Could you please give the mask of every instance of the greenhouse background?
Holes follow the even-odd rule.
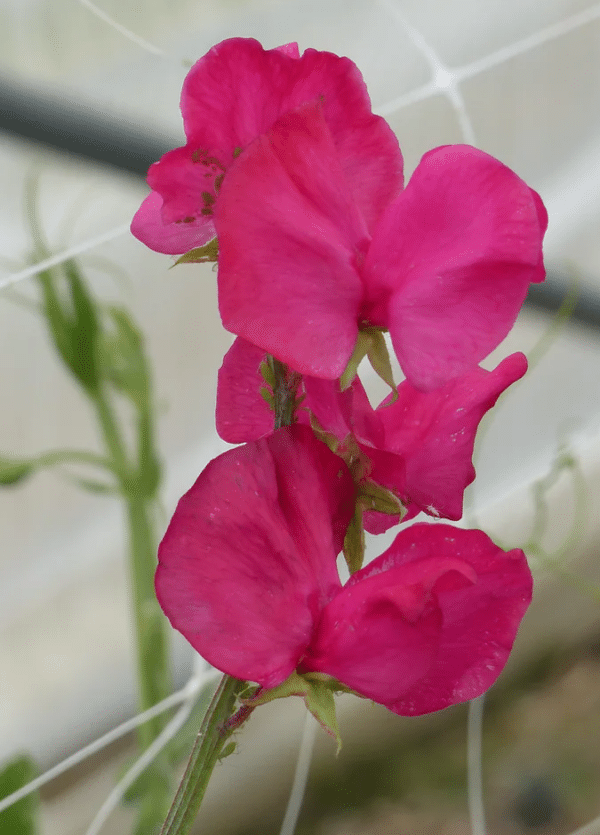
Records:
[[[542,833],[600,835],[600,106],[600,4],[562,0],[376,0],[154,0],[145,4],[111,0],[0,0],[0,339],[2,345],[0,455],[26,456],[64,447],[98,450],[98,435],[82,397],[52,350],[44,322],[31,309],[38,302],[33,237],[26,197],[34,193],[40,227],[57,262],[74,256],[97,296],[130,309],[145,336],[158,406],[158,445],[165,473],[159,529],[163,530],[178,497],[223,445],[214,432],[215,375],[232,338],[220,326],[212,265],[172,265],[169,257],[148,251],[127,232],[131,218],[148,190],[143,175],[149,164],[184,139],[178,105],[181,85],[190,64],[226,36],[256,37],[268,48],[292,41],[352,58],[363,72],[376,112],[387,118],[399,137],[408,177],[424,152],[441,144],[468,142],[500,158],[542,195],[551,218],[545,247],[548,281],[531,296],[510,336],[486,362],[489,367],[514,350],[533,352],[530,372],[498,406],[477,449],[477,483],[469,496],[465,523],[474,522],[509,547],[529,543],[537,590],[507,670],[483,704],[413,720],[401,719],[367,703],[343,698],[340,718],[344,749],[336,760],[331,740],[317,736],[298,835]],[[0,763],[22,752],[32,755],[40,772],[53,767],[137,713],[122,511],[114,497],[91,493],[50,469],[0,492]],[[235,835],[280,832],[302,738],[306,754],[312,741],[299,699],[262,707],[239,736],[237,751],[217,771],[198,831]],[[133,760],[133,737],[123,735],[42,788],[40,818],[43,835],[84,835],[128,833],[133,814],[110,795]],[[176,704],[193,708],[206,670],[174,635],[175,681],[183,690]],[[476,831],[478,780],[481,775],[489,828]],[[94,818],[108,797],[107,821],[94,831]],[[477,765],[479,721],[484,726],[482,771]]]

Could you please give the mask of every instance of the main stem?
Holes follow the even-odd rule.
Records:
[[[155,595],[153,581],[156,563],[157,544],[152,523],[153,498],[142,493],[136,487],[136,468],[131,466],[106,392],[100,390],[95,401],[98,418],[106,446],[118,476],[125,501],[129,534],[130,578],[136,632],[139,699],[139,708],[143,712],[170,694],[170,685],[166,624]],[[146,748],[159,733],[164,723],[163,717],[157,717],[139,728],[138,736],[141,747]]]
[[[227,723],[234,711],[237,697],[247,687],[247,683],[224,674],[206,712],[187,767],[160,835],[187,835],[192,827],[213,771],[225,744],[236,728]]]

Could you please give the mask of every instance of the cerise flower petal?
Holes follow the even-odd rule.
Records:
[[[547,218],[539,197],[512,171],[489,155],[469,146],[445,146],[426,153],[401,196],[391,203],[378,225],[365,262],[365,285],[369,292],[369,321],[388,327],[398,360],[411,385],[424,390],[435,388],[475,367],[508,333],[525,298],[530,282],[542,280],[541,244]]]
[[[157,596],[170,621],[206,659],[220,669],[238,678],[254,680],[268,687],[281,683],[294,669],[311,636],[322,607],[340,587],[335,563],[354,507],[354,486],[345,465],[304,427],[296,426],[280,430],[267,438],[227,452],[212,461],[180,501],[160,547],[156,583]]]
[[[235,444],[255,440],[272,433],[274,429],[274,412],[260,395],[260,388],[266,385],[260,373],[260,365],[265,358],[266,352],[238,336],[227,352],[218,373],[216,408],[216,428],[220,437],[229,443]]]
[[[394,491],[409,504],[413,503],[431,515],[457,520],[462,516],[464,490],[475,478],[472,456],[476,432],[483,416],[495,403],[502,392],[525,373],[528,362],[523,354],[516,353],[504,359],[493,371],[477,368],[433,391],[423,393],[405,380],[398,388],[398,399],[395,403],[381,405],[375,414],[383,427],[384,437],[380,453],[371,456],[373,462],[372,479]],[[401,456],[405,463],[405,471],[401,480],[396,456]]]
[[[219,307],[225,327],[268,352],[297,371],[329,379],[340,377],[354,348],[357,335],[357,319],[363,291],[356,263],[367,243],[366,227],[349,191],[332,138],[319,104],[310,104],[279,118],[272,130],[258,139],[233,163],[225,179],[215,209],[215,222],[219,239]]]
[[[315,636],[301,663],[302,669],[329,673],[354,690],[403,715],[416,715],[431,712],[478,696],[492,685],[505,665],[523,615],[531,599],[531,576],[522,550],[503,552],[482,531],[455,529],[445,525],[416,525],[402,531],[385,553],[353,576],[325,608]]]
[[[402,158],[396,138],[385,120],[373,114],[365,83],[357,68],[349,59],[310,49],[300,57],[296,43],[267,51],[254,39],[232,38],[215,46],[193,66],[183,84],[181,106],[187,142],[185,146],[169,153],[151,167],[148,183],[160,198],[162,228],[156,223],[158,216],[139,209],[132,226],[133,234],[154,250],[173,253],[176,245],[186,246],[177,253],[201,245],[209,239],[204,227],[213,228],[208,206],[200,200],[203,191],[216,199],[224,175],[234,158],[257,137],[270,129],[280,116],[308,102],[321,103],[344,172],[369,228],[373,227],[387,204],[402,189]],[[194,218],[187,231],[198,231],[197,239],[178,238],[172,226],[181,224],[183,218]],[[178,155],[175,166],[172,154]],[[194,187],[200,178],[200,188]]]

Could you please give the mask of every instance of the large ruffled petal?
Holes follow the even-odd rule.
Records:
[[[369,565],[352,576],[341,592],[327,605],[318,626],[317,633],[300,665],[302,669],[331,674],[349,687],[402,715],[416,715],[431,712],[478,696],[490,687],[504,667],[523,615],[531,599],[532,579],[522,550],[503,552],[481,531],[455,529],[445,525],[416,525],[401,532],[387,551]]]
[[[357,322],[363,289],[357,266],[368,244],[366,227],[351,195],[319,103],[306,106],[279,119],[272,130],[254,142],[232,165],[225,179],[215,209],[215,223],[219,240],[219,307],[225,327],[268,352],[298,372],[333,380],[341,375],[353,351],[358,332]]]
[[[354,63],[347,58],[311,49],[306,50],[302,56],[290,52],[290,46],[267,51],[254,39],[233,38],[218,44],[196,63],[184,81],[181,106],[188,143],[191,147],[219,149],[222,162],[227,165],[237,149],[243,150],[258,136],[268,131],[279,117],[307,103],[320,103],[344,172],[368,226],[372,228],[385,207],[402,189],[402,158],[396,138],[386,121],[372,113],[369,96],[362,76]]]
[[[187,140],[186,146],[168,153],[150,168],[148,181],[153,191],[154,204],[160,199],[162,227],[156,224],[157,217],[139,209],[132,227],[133,234],[151,248],[166,253],[183,252],[208,241],[204,229],[212,226],[210,211],[212,204],[202,200],[203,193],[216,198],[225,172],[235,157],[259,136],[269,130],[280,116],[305,104],[320,102],[345,176],[369,229],[373,228],[387,204],[401,191],[403,161],[395,135],[385,120],[373,114],[367,90],[359,70],[349,59],[310,49],[300,57],[296,43],[267,51],[254,39],[233,38],[216,45],[192,67],[184,82],[181,99],[181,106]],[[199,236],[190,240],[174,229],[185,217],[189,225],[188,232],[197,231]]]
[[[211,462],[179,504],[160,547],[155,589],[162,607],[172,623],[211,664],[235,677],[257,681],[268,688],[277,685],[293,671],[309,640],[322,608],[340,587],[335,561],[354,507],[354,488],[347,467],[303,426],[284,428],[267,438],[227,452]]]
[[[378,224],[365,264],[364,277],[369,296],[367,317],[374,324],[388,327],[399,362],[412,386],[426,390],[436,388],[474,368],[508,333],[525,298],[530,282],[542,280],[541,244],[547,218],[539,197],[512,171],[489,155],[468,146],[445,146],[426,153],[402,195],[391,204]]]

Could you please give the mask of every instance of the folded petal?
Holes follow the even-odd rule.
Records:
[[[213,665],[231,675],[270,687],[282,682],[293,671],[306,646],[322,608],[340,586],[335,564],[354,505],[354,488],[346,466],[304,427],[297,426],[281,429],[269,437],[229,451],[212,461],[179,503],[159,549],[156,589],[159,601],[174,627]]]
[[[220,313],[226,328],[275,356],[296,371],[327,379],[340,377],[353,351],[358,332],[357,319],[362,296],[362,285],[356,264],[368,245],[365,225],[354,203],[320,107],[312,104],[279,118],[272,130],[255,141],[232,165],[225,178],[215,210],[220,255],[218,276]]]
[[[241,443],[258,439],[272,433],[274,429],[274,412],[260,395],[260,388],[266,386],[259,369],[266,355],[265,351],[238,337],[226,354],[218,374],[216,406],[216,428],[220,437],[229,443]]]
[[[265,351],[238,336],[226,354],[218,374],[216,409],[216,428],[220,437],[230,443],[241,443],[257,439],[272,433],[274,428],[274,413],[259,393],[266,385],[260,370],[260,365],[267,356]],[[344,440],[351,431],[353,411],[353,392],[350,388],[344,392],[340,391],[339,381],[304,376],[302,382],[304,396],[303,403],[297,414],[298,423],[310,424],[309,410],[325,431],[334,435],[340,440]]]
[[[330,129],[342,168],[370,229],[387,204],[402,189],[402,159],[396,138],[384,119],[371,113],[371,104],[363,78],[354,63],[347,58],[311,49],[300,57],[295,44],[267,51],[254,39],[232,38],[217,45],[195,64],[186,78],[182,89],[181,106],[188,145],[219,149],[219,158],[228,163],[235,151],[245,149],[256,137],[268,131],[280,116],[307,103],[321,102],[325,119]]]
[[[402,531],[384,554],[350,578],[343,590],[325,607],[317,632],[301,664],[306,669],[329,673],[351,688],[402,715],[420,715],[474,698],[491,686],[505,665],[521,620],[531,599],[532,579],[522,550],[503,552],[481,531],[455,529],[445,525],[417,524]]]
[[[384,428],[383,451],[372,455],[373,467],[371,478],[399,495],[408,505],[412,503],[431,515],[457,520],[462,516],[464,490],[476,478],[472,458],[475,436],[482,417],[495,403],[502,392],[525,373],[528,362],[523,354],[517,353],[505,358],[492,372],[479,368],[431,392],[421,392],[405,380],[398,388],[398,400],[390,405],[384,405],[376,411]],[[398,455],[404,460],[404,473],[398,466]]]
[[[340,384],[338,380],[325,380],[314,377],[306,376],[302,379],[305,395],[304,405],[317,420],[321,428],[335,436],[339,441],[343,441],[350,433],[352,428],[353,400],[353,392],[349,389],[343,392],[340,391]]]
[[[389,206],[377,227],[365,264],[365,280],[369,295],[369,321],[388,327],[399,362],[412,386],[425,390],[436,388],[474,368],[508,333],[524,300],[530,282],[543,280],[541,245],[547,219],[539,197],[513,172],[489,155],[468,146],[445,146],[426,153],[402,195]]]
[[[184,253],[195,247],[202,246],[217,235],[211,218],[202,217],[188,222],[176,222],[165,224],[162,213],[163,199],[158,193],[153,191],[142,203],[132,220],[131,231],[134,236],[148,247],[157,252],[168,254],[179,254]]]

